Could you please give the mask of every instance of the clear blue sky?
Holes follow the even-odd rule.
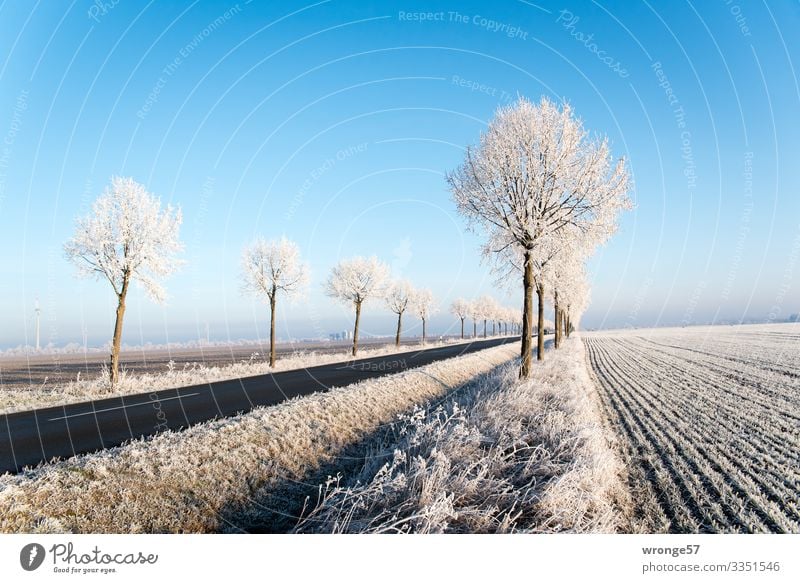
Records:
[[[591,261],[593,302],[582,323],[591,327],[642,326],[788,315],[800,311],[798,248],[800,244],[800,92],[798,88],[800,5],[796,2],[595,3],[467,2],[149,2],[3,2],[0,13],[0,347],[32,342],[34,300],[41,300],[43,342],[105,341],[111,334],[114,298],[107,283],[76,279],[61,250],[75,222],[114,174],[130,175],[184,211],[185,268],[166,283],[171,298],[167,306],[152,305],[137,291],[130,300],[124,342],[183,340],[205,336],[206,322],[214,339],[263,336],[267,311],[239,293],[238,263],[241,246],[255,235],[296,239],[312,267],[312,282],[307,298],[281,311],[280,337],[324,334],[350,327],[351,313],[322,295],[322,281],[339,257],[376,254],[418,285],[429,286],[445,305],[454,297],[494,292],[496,286],[479,256],[480,238],[466,232],[446,189],[444,173],[460,162],[465,144],[474,143],[497,107],[518,94],[569,100],[591,130],[609,135],[615,154],[629,156],[636,183],[636,209],[623,218],[619,234]],[[390,316],[377,304],[365,308],[364,331],[383,334],[391,328]],[[455,325],[444,309],[432,326],[437,333]],[[507,304],[518,305],[520,292],[495,292]]]

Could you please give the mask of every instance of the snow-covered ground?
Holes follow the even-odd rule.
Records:
[[[644,531],[699,532],[800,532],[800,330],[800,324],[777,324],[654,329],[585,333],[583,337],[606,412],[619,433],[630,470],[630,482],[638,504],[637,528]]]
[[[20,475],[0,477],[0,532],[202,532],[237,529],[258,522],[265,513],[265,502],[281,484],[302,485],[303,477],[336,460],[349,447],[368,438],[400,414],[444,396],[519,355],[519,343],[511,343],[369,381],[256,410],[237,417],[200,424],[181,432],[169,432],[99,453],[91,454],[44,466]]]
[[[321,488],[321,496],[296,527],[294,532],[465,532],[613,532],[627,528],[627,510],[631,505],[623,480],[623,466],[609,446],[594,388],[586,368],[583,344],[573,336],[557,351],[549,350],[545,362],[535,364],[531,380],[518,381],[518,361],[510,362],[448,397],[446,402],[399,416],[387,434],[378,435],[364,449],[375,453],[356,471],[327,480]]]
[[[121,371],[119,384],[112,391],[106,373],[90,378],[82,378],[78,375],[76,380],[53,384],[29,385],[23,388],[11,388],[0,385],[0,414],[103,398],[199,384],[315,366],[350,360],[350,348],[335,352],[322,353],[301,351],[292,354],[279,356],[275,368],[271,369],[263,356],[220,366],[211,366],[201,362],[192,362],[174,366],[165,372],[134,375]],[[361,349],[356,358],[368,358],[416,350],[407,344],[398,348],[391,344],[375,348]],[[462,342],[454,339],[441,342],[429,342],[415,349],[425,349]]]

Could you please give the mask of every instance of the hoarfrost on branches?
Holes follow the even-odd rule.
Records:
[[[130,282],[135,280],[155,302],[162,303],[167,295],[159,280],[175,271],[183,263],[175,256],[184,248],[178,237],[182,218],[180,210],[168,205],[162,212],[160,200],[131,178],[113,177],[110,186],[93,204],[91,214],[77,220],[74,236],[63,246],[67,259],[77,267],[80,275],[108,280],[118,298],[109,372],[112,387],[117,384],[119,377],[119,357],[126,299]]]
[[[389,276],[389,267],[374,256],[369,258],[357,257],[347,260],[342,260],[333,268],[325,286],[325,292],[328,296],[338,300],[344,304],[354,306],[356,311],[354,329],[352,355],[356,356],[358,348],[358,334],[362,304],[368,299],[385,295],[385,284]]]
[[[301,260],[299,246],[283,237],[276,241],[268,241],[259,238],[244,249],[242,256],[242,288],[243,292],[265,300],[270,306],[270,366],[274,368],[276,359],[275,346],[275,317],[277,296],[280,291],[291,297],[303,290],[308,283],[308,266]]]
[[[81,276],[108,280],[118,297],[122,292],[127,279],[137,281],[154,301],[162,302],[167,298],[159,279],[172,274],[183,262],[175,256],[184,249],[178,237],[182,218],[181,211],[169,205],[162,211],[160,200],[131,178],[113,177],[109,188],[93,202],[91,214],[77,220],[74,235],[64,246],[67,259],[76,266]]]
[[[607,139],[590,138],[568,104],[559,106],[544,97],[538,105],[522,97],[516,103],[499,109],[475,147],[468,147],[462,164],[446,177],[459,212],[467,218],[471,227],[485,233],[484,254],[504,263],[517,261],[523,275],[523,328],[521,377],[529,377],[531,368],[533,313],[532,295],[535,288],[539,297],[539,333],[537,357],[543,358],[542,314],[544,297],[544,283],[536,280],[537,272],[561,246],[579,240],[581,246],[593,246],[606,240],[615,232],[619,211],[631,207],[627,195],[630,185],[625,159],[613,161]]]

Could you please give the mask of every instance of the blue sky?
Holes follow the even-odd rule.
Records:
[[[167,281],[169,304],[156,306],[135,290],[129,302],[125,343],[183,341],[205,336],[206,322],[214,340],[264,335],[267,311],[240,294],[237,276],[240,248],[255,235],[296,239],[311,266],[312,282],[306,298],[280,311],[280,337],[323,335],[351,326],[351,313],[322,295],[322,282],[338,258],[375,254],[418,285],[430,287],[445,304],[432,329],[441,333],[455,326],[445,307],[453,297],[494,293],[508,305],[520,305],[520,290],[500,291],[480,258],[480,237],[466,232],[446,189],[444,173],[460,162],[465,144],[474,143],[497,107],[520,95],[568,100],[592,131],[608,135],[615,154],[629,157],[635,181],[636,209],[623,217],[618,235],[591,260],[593,302],[582,323],[589,327],[649,326],[746,318],[779,319],[799,310],[800,184],[800,91],[797,80],[800,4],[795,2],[599,3],[355,2],[88,2],[3,2],[0,11],[0,347],[32,342],[34,301],[41,303],[43,343],[103,342],[111,335],[114,297],[107,283],[76,279],[61,250],[75,222],[115,174],[130,175],[184,212],[185,269]],[[392,318],[379,303],[365,309],[364,331],[389,333]]]

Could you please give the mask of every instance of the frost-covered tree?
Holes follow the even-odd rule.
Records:
[[[66,258],[76,266],[81,276],[103,279],[110,283],[117,298],[117,304],[110,362],[110,383],[115,387],[119,378],[119,358],[127,295],[131,281],[136,281],[155,302],[162,303],[165,299],[165,292],[159,281],[175,271],[182,263],[176,256],[184,248],[179,239],[179,229],[182,219],[180,210],[169,206],[162,210],[160,200],[131,178],[113,177],[110,186],[93,203],[91,213],[77,220],[74,235],[64,246]]]
[[[277,295],[281,292],[290,297],[298,293],[308,284],[308,267],[301,259],[299,247],[295,243],[283,238],[269,241],[259,238],[254,241],[243,249],[241,261],[241,275],[243,292],[268,302],[270,307],[270,347],[269,366],[274,368],[276,359],[275,346],[275,322]]]
[[[434,296],[430,290],[426,289],[420,289],[415,292],[413,298],[413,307],[414,313],[422,320],[422,343],[425,344],[426,338],[426,325],[429,318],[432,314],[436,313],[437,309]]]
[[[511,334],[515,334],[516,316],[515,310],[512,308],[507,306],[503,308],[503,319],[504,331],[506,335]]]
[[[452,314],[456,316],[460,319],[461,329],[461,339],[464,339],[464,324],[465,320],[470,314],[470,303],[466,300],[462,298],[456,298],[451,304],[450,310]]]
[[[483,323],[483,338],[486,338],[487,334],[485,314],[485,295],[476,299],[473,303],[473,317],[478,324]],[[478,330],[478,334],[480,334],[480,330]]]
[[[469,317],[473,323],[473,329],[472,338],[477,338],[477,325],[480,318],[480,309],[479,304],[477,300],[473,300],[469,302]]]
[[[481,137],[478,146],[467,148],[464,163],[446,177],[459,211],[468,218],[471,227],[479,227],[488,234],[483,253],[488,257],[506,257],[505,251],[512,248],[521,256],[523,292],[523,324],[521,377],[528,377],[531,371],[533,298],[536,256],[543,241],[565,229],[592,233],[596,238],[608,237],[615,229],[618,210],[628,207],[629,178],[624,159],[613,163],[607,139],[591,139],[569,105],[558,106],[546,98],[535,104],[522,97],[515,104],[500,108]]]
[[[511,329],[511,333],[514,334],[515,315],[515,311],[509,307],[504,307],[502,311],[502,319],[504,327],[504,331],[505,335],[509,335],[509,326]]]
[[[332,269],[325,286],[325,294],[345,304],[355,306],[355,316],[352,355],[356,356],[358,348],[358,336],[362,304],[369,299],[383,296],[385,292],[384,285],[389,275],[389,267],[374,256],[369,258],[358,257],[342,261]]]
[[[554,347],[559,348],[569,328],[568,319],[568,306],[573,305],[582,309],[585,304],[583,300],[588,296],[588,284],[586,280],[585,267],[586,260],[593,249],[594,241],[589,237],[582,236],[578,232],[568,244],[561,246],[559,252],[555,254],[542,271],[537,275],[537,279],[549,292],[554,312]]]
[[[590,288],[585,269],[585,264],[580,263],[570,275],[569,285],[563,289],[559,297],[562,314],[562,331],[567,338],[575,328],[589,301],[590,293]]]
[[[487,322],[493,320],[495,312],[497,308],[497,302],[491,296],[485,295],[477,298],[475,307],[478,320],[482,320],[483,324],[483,337],[487,339]]]
[[[400,344],[402,325],[402,317],[404,313],[409,307],[414,295],[415,291],[412,285],[407,280],[401,280],[392,283],[387,290],[385,298],[388,309],[397,315],[397,322],[395,344],[399,348]]]
[[[574,250],[570,248],[559,252],[548,265],[538,278],[548,290],[553,309],[554,335],[553,347],[557,349],[561,346],[562,338],[562,332],[561,321],[563,305],[562,300],[571,283],[572,269],[575,269],[576,257]]]

